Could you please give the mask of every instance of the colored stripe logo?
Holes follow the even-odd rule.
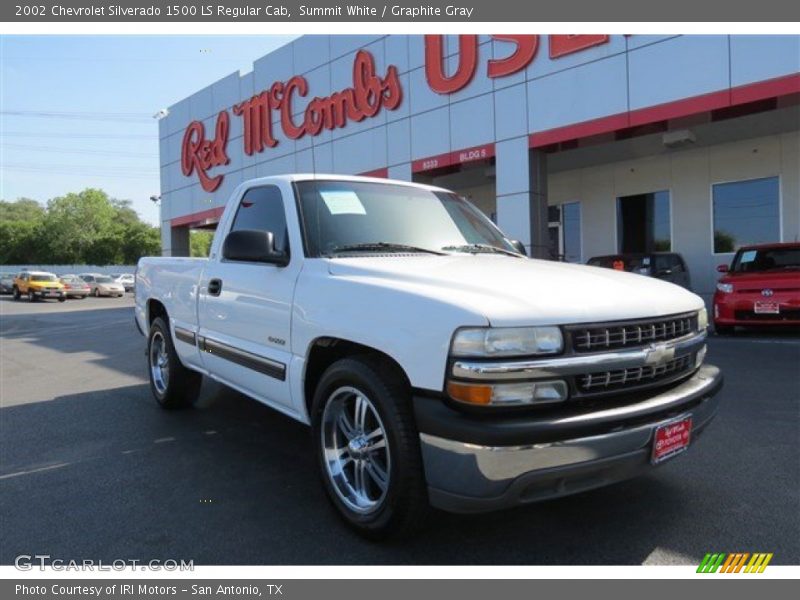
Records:
[[[745,553],[707,553],[702,560],[695,572],[699,573],[763,573],[773,556],[773,553]]]

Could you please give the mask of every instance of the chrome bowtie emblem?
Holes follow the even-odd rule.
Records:
[[[650,365],[661,365],[670,361],[674,358],[675,352],[674,346],[669,346],[665,344],[651,344],[645,351],[645,364]]]
[[[766,288],[768,289],[763,289],[761,292],[762,296],[767,297],[773,296],[774,293],[772,289]]]

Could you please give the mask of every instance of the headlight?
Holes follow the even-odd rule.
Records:
[[[702,332],[706,330],[708,326],[708,314],[706,308],[702,308],[698,313],[698,330]]]
[[[732,293],[733,291],[733,285],[729,283],[717,283],[717,290],[724,293]]]
[[[453,338],[451,352],[452,356],[467,357],[493,357],[520,356],[542,354],[557,354],[563,349],[563,340],[560,328],[553,326],[543,327],[483,328],[468,328],[457,331]]]

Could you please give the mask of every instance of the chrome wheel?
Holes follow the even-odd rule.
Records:
[[[341,387],[330,393],[322,417],[321,440],[327,474],[338,496],[349,509],[360,514],[370,513],[378,509],[386,496],[389,486],[391,459],[384,426],[375,407],[365,394],[353,387]]]
[[[168,357],[166,340],[160,331],[156,331],[152,336],[150,344],[149,355],[149,361],[151,377],[152,381],[157,392],[162,395],[166,392],[169,381],[169,357]]]

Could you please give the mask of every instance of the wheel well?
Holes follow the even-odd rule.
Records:
[[[163,304],[159,300],[150,299],[147,304],[148,327],[151,325],[155,318],[160,317],[164,318],[165,321],[168,321],[168,314]]]
[[[407,386],[411,386],[408,377],[403,369],[397,361],[385,353],[372,347],[339,338],[323,337],[315,340],[310,347],[305,371],[304,394],[306,405],[309,415],[311,414],[311,405],[316,387],[322,375],[331,364],[343,358],[353,356],[370,356],[377,357],[390,368],[398,373],[403,379]]]

